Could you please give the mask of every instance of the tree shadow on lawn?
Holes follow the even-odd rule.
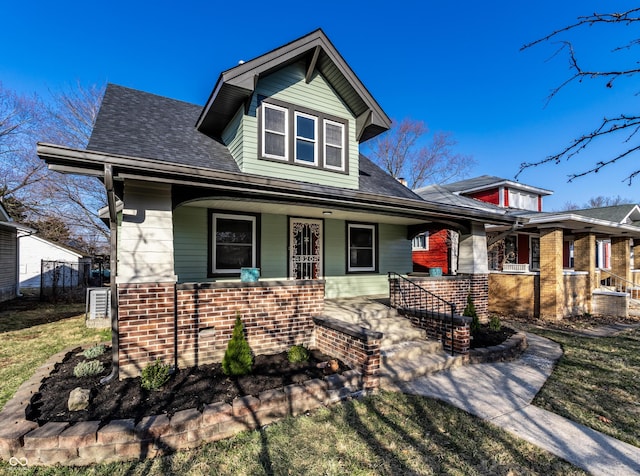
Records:
[[[60,321],[84,313],[86,306],[82,303],[59,303],[42,302],[36,297],[23,297],[0,303],[0,333],[16,331],[26,329],[40,325]]]

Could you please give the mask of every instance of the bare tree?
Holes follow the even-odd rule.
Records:
[[[610,197],[600,195],[592,197],[585,203],[581,206],[571,201],[566,202],[558,211],[567,211],[583,209],[608,207],[613,206],[629,204],[634,204],[635,202],[628,198],[624,198],[618,195]]]
[[[62,174],[48,170],[45,163],[36,156],[36,145],[37,141],[50,142],[77,148],[86,148],[105,87],[95,86],[85,88],[78,84],[60,91],[51,93],[51,100],[47,103],[36,97],[24,97],[0,87],[0,179],[0,198],[6,203],[16,205],[15,215],[24,223],[37,229],[47,230],[48,238],[55,239],[56,231],[64,227],[50,227],[50,218],[54,216],[67,226],[65,233],[59,233],[57,241],[68,244],[81,243],[86,246],[88,251],[107,241],[108,230],[97,215],[97,210],[105,205],[106,200],[103,186],[97,178]]]
[[[433,132],[430,142],[424,145],[424,136],[430,132],[424,122],[406,118],[398,123],[394,122],[392,128],[380,137],[374,140],[370,148],[371,158],[381,167],[396,178],[406,178],[409,188],[414,189],[430,183],[444,183],[453,179],[466,176],[474,164],[472,157],[454,152],[453,148],[457,143],[449,132]]]
[[[555,54],[566,52],[568,55],[571,75],[551,92],[548,98],[549,101],[568,85],[588,79],[602,79],[606,88],[613,88],[615,82],[621,78],[633,76],[640,72],[637,59],[631,60],[630,64],[603,69],[585,68],[581,62],[572,42],[563,38],[563,34],[568,34],[592,27],[624,27],[640,22],[640,8],[634,8],[623,12],[599,13],[578,17],[575,23],[556,30],[541,38],[523,46],[522,50],[528,49],[540,44],[558,39],[560,47]],[[614,152],[608,157],[597,161],[583,170],[569,175],[568,181],[593,173],[597,173],[602,168],[626,158],[640,150],[640,142],[637,135],[640,128],[640,115],[634,114],[617,113],[609,117],[605,117],[593,130],[578,137],[558,153],[536,162],[521,163],[517,178],[525,169],[547,163],[559,163],[564,160],[569,160],[584,150],[594,142],[610,139],[624,145],[621,151]],[[640,45],[640,38],[635,38],[625,44],[615,46],[612,50],[612,54],[630,50]],[[640,172],[640,168],[635,168],[622,180],[630,184]],[[615,57],[624,63],[630,60],[619,55]]]
[[[28,199],[29,191],[34,185],[43,180],[46,175],[46,168],[43,162],[36,157],[32,143],[34,135],[38,133],[43,119],[41,102],[35,97],[23,96],[6,89],[0,82],[0,200],[6,202],[8,197],[13,197],[23,207],[25,212],[33,210],[33,201]]]

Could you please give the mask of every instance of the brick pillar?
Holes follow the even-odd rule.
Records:
[[[556,228],[541,230],[540,241],[540,316],[542,319],[559,320],[564,317],[564,290],[563,267],[563,233],[562,229]]]
[[[598,287],[596,271],[596,242],[595,235],[590,233],[586,234],[582,233],[576,235],[574,241],[574,267],[575,271],[584,271],[588,272],[586,292],[584,299],[588,312],[592,313],[592,293],[594,289]]]
[[[629,281],[631,280],[630,255],[630,238],[615,237],[611,237],[611,273]]]
[[[633,268],[635,270],[640,270],[640,240],[634,238],[633,253],[634,257],[633,259],[634,263]],[[632,272],[632,280],[636,285],[640,284],[640,272]]]

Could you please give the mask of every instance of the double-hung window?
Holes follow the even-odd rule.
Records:
[[[342,171],[345,171],[345,128],[344,124],[329,120],[324,120],[324,164],[326,168]]]
[[[264,98],[260,100],[259,127],[259,158],[287,162],[292,164],[316,168],[333,172],[348,173],[348,120],[304,107],[294,105],[277,100]]]
[[[377,266],[376,245],[376,225],[354,224],[351,223],[347,225],[348,246],[348,257],[347,270],[350,272],[357,272],[376,271]]]
[[[295,114],[295,161],[303,163],[317,165],[317,117],[296,111]]]
[[[429,250],[429,232],[424,232],[415,236],[412,241],[412,250],[421,250],[425,251]]]
[[[262,155],[267,158],[287,160],[288,141],[287,137],[288,133],[288,109],[270,104],[264,103],[262,109],[263,115],[262,122],[263,126],[262,149]]]
[[[242,267],[257,267],[256,220],[255,216],[218,213],[212,213],[211,218],[212,233],[211,268],[213,274],[239,274]]]

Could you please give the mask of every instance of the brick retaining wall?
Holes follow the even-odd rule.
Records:
[[[108,422],[88,421],[75,423],[61,422],[49,422],[41,426],[26,419],[26,411],[31,399],[38,391],[42,382],[69,350],[53,356],[38,370],[30,380],[24,383],[0,413],[0,457],[6,461],[16,458],[19,463],[31,466],[60,464],[78,466],[109,462],[150,458],[184,449],[194,448],[204,443],[225,439],[242,431],[255,429],[282,419],[290,415],[295,416],[314,409],[341,401],[359,390],[361,379],[360,373],[354,370],[263,392],[257,396],[238,397],[230,403],[216,402],[206,405],[201,413],[196,409],[181,410],[170,417],[166,415],[148,416],[137,422],[132,419],[117,420]]]

